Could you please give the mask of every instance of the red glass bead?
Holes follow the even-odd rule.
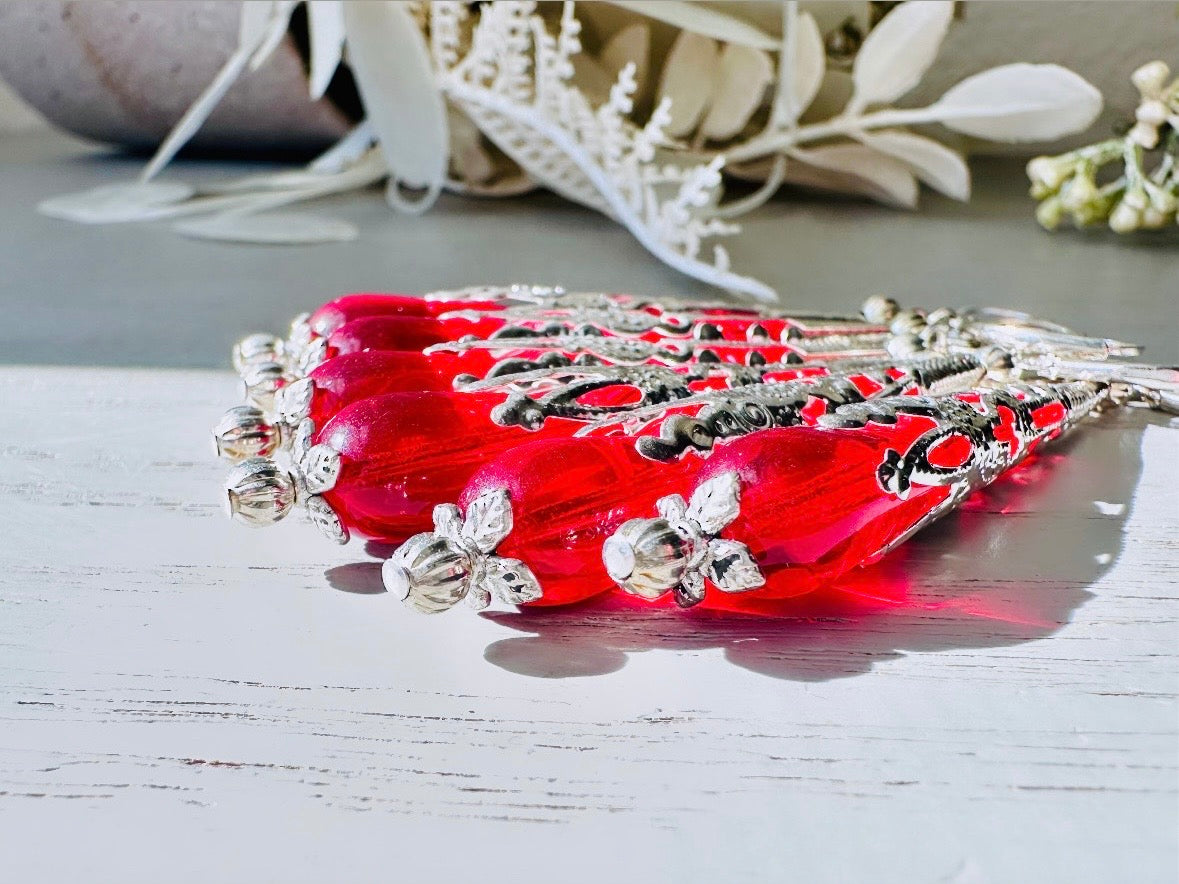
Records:
[[[309,414],[318,427],[348,405],[363,399],[394,392],[415,392],[448,391],[453,389],[453,375],[437,360],[433,360],[419,352],[391,351],[364,351],[337,356],[316,367],[309,376],[314,386]]]
[[[355,319],[377,316],[433,317],[456,310],[490,310],[503,309],[502,301],[488,300],[462,299],[453,300],[433,299],[397,294],[360,293],[347,295],[326,303],[314,311],[309,318],[310,329],[318,335],[326,337],[343,325]]]
[[[469,478],[482,464],[523,441],[573,433],[580,423],[552,418],[534,433],[517,427],[501,427],[490,421],[490,410],[505,399],[501,394],[393,393],[366,399],[347,406],[324,425],[314,441],[328,445],[341,454],[341,469],[334,487],[323,496],[350,529],[369,537],[395,541],[430,528],[432,507],[437,503],[456,500]]]
[[[722,532],[724,537],[745,544],[765,575],[766,584],[751,594],[761,598],[784,598],[803,594],[830,583],[850,569],[870,561],[881,548],[898,537],[949,494],[948,487],[915,485],[906,501],[884,492],[876,478],[887,449],[902,450],[934,424],[928,419],[902,416],[894,427],[829,430],[806,427],[766,430],[731,442],[719,448],[700,471],[697,483],[732,470],[741,478],[740,515]],[[965,452],[953,446],[943,453],[948,465]],[[705,603],[719,593],[710,587]]]
[[[378,316],[356,318],[337,328],[327,338],[329,357],[370,350],[391,351],[420,351],[431,345],[448,341],[457,336],[447,330],[447,326],[434,317],[412,316]]]
[[[602,561],[601,546],[620,524],[638,513],[650,513],[658,499],[686,483],[687,477],[698,469],[700,461],[694,456],[678,462],[662,463],[645,459],[635,451],[633,438],[613,437],[543,440],[516,447],[483,466],[470,480],[458,501],[463,511],[481,492],[505,488],[510,494],[514,528],[496,549],[496,555],[517,559],[529,566],[539,581],[544,595],[531,605],[544,606],[574,603],[614,587]]]

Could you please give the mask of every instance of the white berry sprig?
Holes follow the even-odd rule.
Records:
[[[1142,229],[1158,229],[1175,222],[1179,201],[1179,77],[1173,77],[1167,64],[1155,60],[1137,69],[1131,78],[1140,95],[1134,122],[1123,135],[1057,156],[1039,156],[1028,163],[1027,172],[1032,184],[1031,195],[1041,201],[1035,216],[1042,226],[1052,231],[1069,218],[1077,228],[1105,224],[1117,233],[1127,233]],[[1101,170],[1118,162],[1122,165],[1121,175],[1099,184]]]

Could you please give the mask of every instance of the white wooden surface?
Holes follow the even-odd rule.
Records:
[[[7,418],[0,461],[0,881],[627,881],[1166,882],[1179,874],[1177,691],[1179,522],[1175,483],[1179,428],[1142,410],[1103,420],[858,582],[893,599],[872,605],[834,597],[783,620],[636,610],[599,602],[568,612],[415,615],[380,591],[377,560],[358,544],[336,549],[298,522],[256,532],[226,521],[217,498],[223,467],[211,458],[205,430],[236,392],[228,373],[27,367],[0,369],[0,400]]]

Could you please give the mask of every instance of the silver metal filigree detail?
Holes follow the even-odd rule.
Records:
[[[687,503],[678,493],[662,498],[655,504],[660,518],[630,520],[622,525],[603,545],[603,561],[608,574],[626,592],[653,600],[671,590],[680,606],[688,608],[704,600],[707,580],[725,593],[741,593],[763,586],[765,578],[746,546],[738,541],[719,537],[721,531],[740,515],[740,481],[736,472],[726,472],[700,483]]]
[[[697,400],[703,404],[694,414],[685,413],[668,416],[661,423],[658,435],[645,435],[636,440],[636,448],[641,455],[652,460],[672,461],[689,451],[707,452],[721,439],[745,435],[763,429],[793,426],[802,421],[804,410],[815,400],[823,401],[830,408],[863,401],[870,396],[889,396],[910,387],[926,393],[970,387],[985,374],[985,367],[970,353],[938,356],[896,363],[892,366],[899,374],[851,363],[828,375],[792,381],[743,385],[730,390],[709,391],[672,405],[678,409]],[[878,387],[875,393],[867,394],[850,379],[854,376],[869,379]]]
[[[538,600],[542,595],[541,587],[529,567],[521,561],[494,555],[496,548],[512,532],[513,518],[509,493],[503,489],[494,489],[481,494],[471,502],[465,515],[453,504],[438,505],[434,510],[434,531],[416,535],[405,542],[382,567],[383,582],[389,591],[422,613],[435,613],[451,608],[465,597],[477,609],[487,607],[493,596],[510,605],[519,605]]]
[[[311,403],[315,392],[315,385],[312,379],[303,377],[293,381],[280,388],[275,397],[275,406],[278,417],[285,423],[291,426],[296,426],[309,415]]]
[[[590,421],[655,403],[666,403],[692,395],[690,383],[710,375],[710,364],[704,363],[678,370],[654,364],[623,366],[575,366],[544,370],[498,380],[500,384],[510,385],[514,390],[505,401],[491,410],[491,420],[502,426],[518,426],[531,430],[539,429],[547,419],[554,417]],[[603,389],[629,387],[638,392],[639,399],[621,405],[587,403],[584,398]],[[528,394],[547,387],[550,391],[535,397]],[[472,389],[485,389],[484,384]]]
[[[297,463],[304,459],[311,448],[316,430],[316,426],[313,420],[309,418],[305,418],[296,425],[291,435],[291,457]]]
[[[298,505],[304,508],[311,522],[328,538],[338,543],[348,542],[349,533],[337,514],[320,494],[334,488],[342,467],[342,458],[338,451],[325,444],[311,445],[315,427],[311,419],[304,419],[292,434],[290,457],[287,468],[271,457],[252,457],[239,463],[227,478],[225,485],[229,514],[236,519],[257,526],[270,525],[282,520]]]
[[[932,419],[936,425],[911,442],[904,452],[888,448],[877,470],[877,481],[882,490],[900,499],[907,499],[915,486],[943,486],[952,489],[948,497],[921,517],[916,523],[875,554],[881,556],[957,506],[975,490],[986,485],[1023,460],[1039,440],[1063,434],[1095,409],[1108,390],[1089,381],[1055,384],[1010,384],[996,389],[981,391],[973,402],[954,396],[897,396],[844,406],[819,419],[820,425],[833,428],[856,428],[871,424],[894,425],[902,414]],[[939,466],[931,460],[934,451],[950,438],[965,438],[970,445],[968,455],[955,466]],[[1060,418],[1036,424],[1034,413],[1047,406],[1059,406],[1062,410]],[[1004,435],[997,432],[1001,426],[1007,427]]]
[[[349,532],[337,514],[320,495],[312,495],[306,499],[305,506],[308,517],[324,536],[341,545],[347,543],[350,537]]]
[[[318,494],[332,489],[335,485],[341,469],[341,454],[330,446],[325,444],[317,444],[310,447],[299,462],[305,485],[311,493]]]

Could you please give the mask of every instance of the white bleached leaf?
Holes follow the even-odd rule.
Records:
[[[987,139],[1012,142],[1050,140],[1085,129],[1094,122],[1102,107],[1102,94],[1079,75],[1058,65],[1017,63],[994,68],[970,77],[951,88],[929,110],[931,118],[959,132]]]
[[[869,33],[856,55],[853,68],[855,92],[850,106],[854,113],[869,104],[891,102],[916,86],[936,56],[952,17],[954,4],[948,0],[924,0],[920,2],[903,3],[893,8]]]
[[[791,163],[787,168],[786,176],[789,181],[828,190],[863,195],[890,206],[905,208],[915,208],[918,195],[917,179],[901,161],[858,144],[837,144],[809,150],[793,150],[790,155],[808,165],[801,167]]]
[[[315,101],[323,96],[342,58],[345,34],[342,0],[310,0],[307,4],[310,55],[309,64],[309,95]]]
[[[154,177],[196,133],[247,66],[250,53],[243,47],[234,52],[209,85],[189,108],[169,133],[140,175],[140,180],[146,182]]]
[[[307,167],[308,172],[323,174],[338,173],[357,162],[367,153],[374,140],[371,127],[366,120],[362,120],[338,142],[313,160]]]
[[[191,186],[176,182],[157,182],[153,181],[106,185],[80,192],[51,197],[38,204],[38,211],[50,217],[84,223],[102,224],[144,220],[161,207],[175,205],[193,196],[195,192]]]
[[[290,17],[296,4],[296,0],[278,0],[267,5],[272,6],[270,21],[267,23],[258,45],[251,55],[249,62],[250,70],[258,70],[269,58],[281,43],[286,36]]]
[[[684,31],[702,35],[725,42],[766,50],[776,51],[779,47],[779,41],[765,32],[743,20],[727,14],[718,9],[680,0],[611,0],[612,4],[638,14],[670,24]]]
[[[642,23],[634,23],[615,33],[604,45],[599,55],[600,62],[612,80],[616,79],[619,73],[627,63],[632,62],[636,65],[633,75],[640,93],[649,74],[650,54],[650,27]]]
[[[491,553],[502,540],[509,535],[514,525],[509,493],[504,489],[494,489],[478,495],[467,508],[462,529],[462,536],[475,544],[478,549],[484,553]]]
[[[176,231],[186,236],[201,239],[253,244],[292,245],[350,241],[357,238],[359,232],[355,226],[342,220],[306,213],[284,212],[264,212],[248,214],[235,211],[181,222],[174,225]]]
[[[294,3],[289,0],[277,2],[258,3],[259,9],[242,10],[239,26],[239,44],[212,81],[181,117],[158,148],[140,175],[140,180],[146,182],[153,178],[197,132],[233,84],[253,60],[265,58],[278,44],[285,34]]]
[[[731,471],[720,474],[705,481],[694,490],[690,498],[687,509],[687,518],[699,526],[704,534],[715,535],[736,518],[740,510],[740,482],[737,473]]]
[[[716,539],[709,542],[708,547],[709,558],[708,571],[708,579],[721,590],[728,593],[736,593],[748,591],[764,585],[765,577],[746,546],[742,543],[726,539]]]
[[[275,10],[275,3],[271,0],[257,0],[259,1],[240,4],[238,39],[238,45],[256,46],[260,44],[265,36]]]
[[[683,137],[695,129],[709,101],[718,72],[720,55],[718,46],[714,40],[685,30],[674,42],[664,65],[657,100],[670,99],[670,119],[665,128],[666,134],[672,137]]]
[[[519,605],[538,600],[542,595],[542,589],[535,575],[527,565],[516,559],[493,557],[487,559],[484,565],[479,588],[489,591],[506,604]]]
[[[798,15],[793,33],[789,36],[792,41],[792,62],[789,93],[780,99],[785,102],[780,123],[792,123],[798,119],[815,98],[822,84],[826,70],[826,55],[822,34],[814,17],[805,11]]]
[[[435,82],[429,53],[422,35],[409,10],[401,3],[370,3],[348,0],[344,7],[344,19],[350,62],[369,122],[377,137],[392,177],[386,196],[394,207],[404,211],[422,211],[436,200],[445,176],[449,146],[445,106]],[[410,203],[402,196],[401,185],[426,190],[421,199]]]
[[[971,184],[969,168],[961,155],[935,140],[901,130],[880,130],[853,133],[859,141],[875,150],[898,159],[912,170],[922,182],[944,194],[958,200],[965,201],[969,199]]]
[[[720,56],[718,77],[711,99],[711,105],[700,127],[701,133],[710,139],[719,141],[729,139],[740,133],[761,103],[766,88],[773,79],[773,65],[768,55],[760,50],[734,44],[724,45]]]
[[[734,226],[703,211],[716,204],[721,190],[723,157],[679,163],[657,158],[659,148],[667,145],[671,98],[661,100],[641,128],[628,117],[634,104],[633,62],[624,65],[603,104],[594,107],[570,79],[576,75],[570,59],[580,52],[580,22],[574,17],[572,4],[564,4],[558,31],[554,36],[530,3],[484,4],[466,56],[439,78],[445,94],[472,119],[486,137],[530,178],[559,194],[602,213],[626,226],[641,245],[673,268],[717,286],[767,300],[775,298],[774,291],[760,281],[734,273],[720,257],[710,262],[704,255],[718,255],[708,240],[737,232]],[[701,89],[709,90],[710,82],[706,76]]]

